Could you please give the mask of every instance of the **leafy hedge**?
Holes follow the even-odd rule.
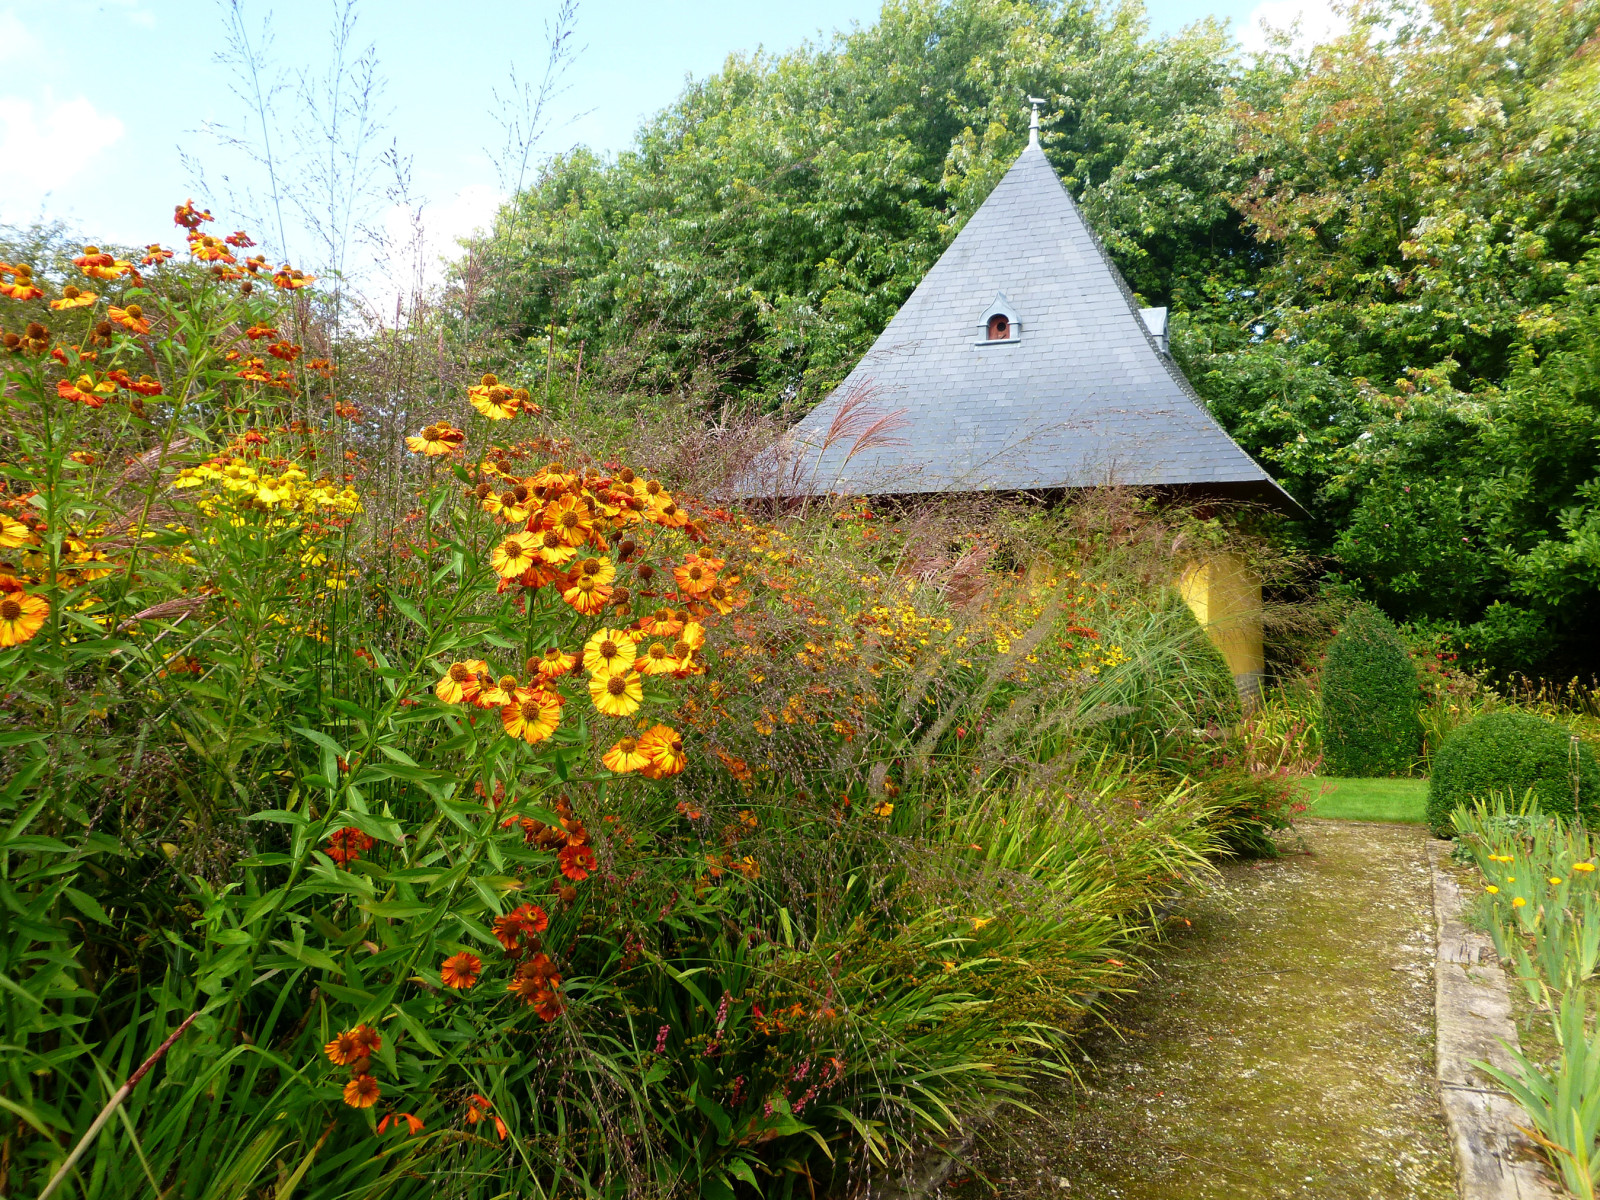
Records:
[[[1517,799],[1531,788],[1543,812],[1568,818],[1578,814],[1591,824],[1600,810],[1600,772],[1590,751],[1565,728],[1532,714],[1510,710],[1491,713],[1461,726],[1445,740],[1433,761],[1427,811],[1430,827],[1441,837],[1451,836],[1451,811],[1474,798],[1487,799],[1490,792],[1510,793]]]
[[[1406,774],[1420,752],[1419,689],[1415,668],[1394,627],[1382,613],[1368,605],[1355,608],[1329,646],[1322,674],[1322,728],[1327,772],[1338,776],[1385,776]]]

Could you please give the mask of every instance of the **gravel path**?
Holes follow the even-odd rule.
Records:
[[[1287,1197],[1454,1200],[1454,1170],[1433,1083],[1433,907],[1425,831],[1420,827],[1304,820],[1280,860],[1225,865],[1220,888],[1185,905],[1175,934],[1153,955],[1154,978],[1084,1039],[1080,1081],[1037,1096],[1037,1116],[1012,1111],[988,1128],[967,1171],[959,1170],[941,1195],[967,1200],[1061,1196],[1081,1200],[1246,1200]]]

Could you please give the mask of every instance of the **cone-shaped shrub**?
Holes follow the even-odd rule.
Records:
[[[1389,776],[1407,773],[1421,750],[1421,729],[1418,713],[1420,695],[1416,670],[1392,623],[1374,607],[1363,605],[1353,610],[1329,646],[1322,674],[1322,731],[1326,773],[1337,776]]]
[[[1569,819],[1577,813],[1592,827],[1600,813],[1600,771],[1591,752],[1565,728],[1529,713],[1507,710],[1490,713],[1461,726],[1446,738],[1433,759],[1427,815],[1431,828],[1441,837],[1451,836],[1450,814],[1457,806],[1497,792],[1516,802],[1531,788],[1542,811]]]

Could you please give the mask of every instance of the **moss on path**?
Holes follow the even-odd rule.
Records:
[[[1085,1200],[1246,1200],[1289,1197],[1454,1200],[1454,1170],[1433,1084],[1433,909],[1425,831],[1416,827],[1307,820],[1298,829],[1307,852],[1269,862],[1227,864],[1215,893],[1187,903],[1174,933],[1153,957],[1154,976],[1136,997],[1112,1012],[1113,1024],[1085,1035],[1080,1086],[1065,1085],[1035,1097],[1037,1116],[1009,1111],[986,1131],[972,1161],[979,1176],[959,1170],[942,1194],[968,1200],[995,1194],[1019,1199],[1056,1196]]]

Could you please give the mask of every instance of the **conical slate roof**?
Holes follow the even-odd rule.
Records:
[[[1218,425],[1147,330],[1134,297],[1037,145],[1028,146],[840,387],[792,430],[781,463],[764,463],[753,490],[792,495],[824,493],[891,494],[989,490],[1033,490],[1104,485],[1194,485],[1290,507],[1294,503]],[[997,313],[1007,318],[1012,336],[1000,341],[986,339],[986,322]]]

